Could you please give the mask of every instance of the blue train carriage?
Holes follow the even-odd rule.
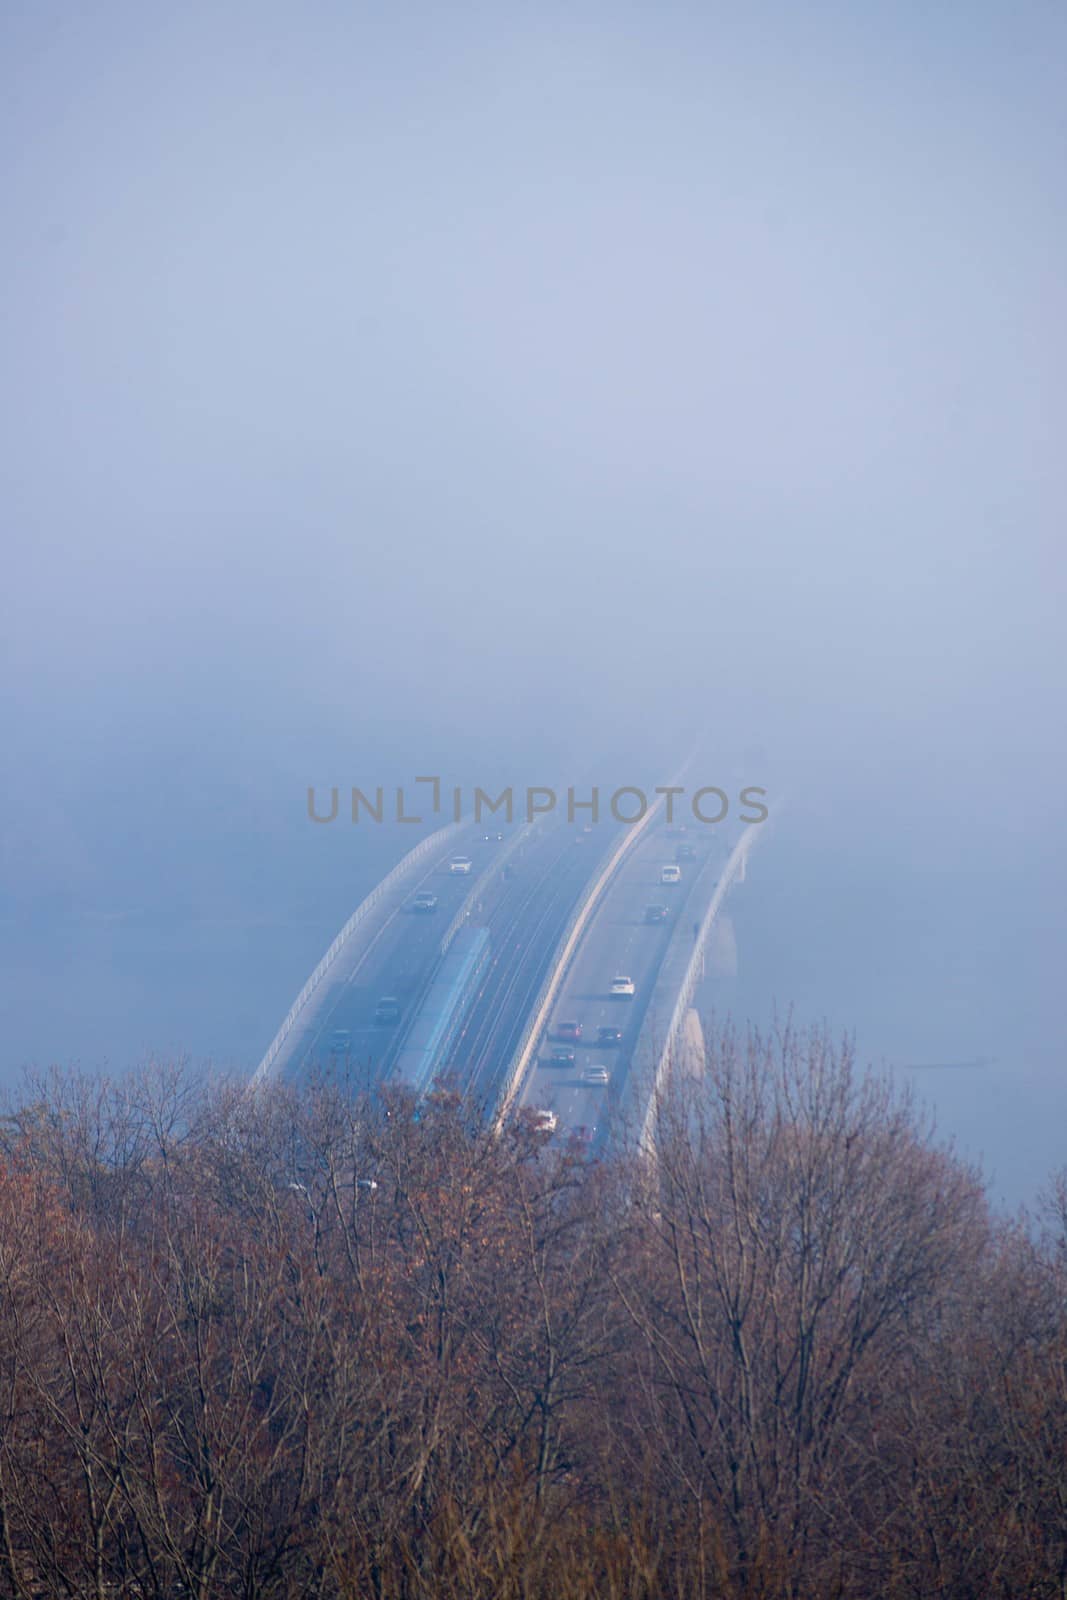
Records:
[[[435,975],[412,1022],[394,1067],[392,1082],[410,1088],[419,1096],[426,1094],[445,1062],[477,991],[478,981],[488,959],[490,934],[486,928],[463,928],[456,936]]]

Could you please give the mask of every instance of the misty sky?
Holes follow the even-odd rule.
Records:
[[[1051,3],[740,7],[6,6],[0,19],[2,187],[0,469],[4,508],[0,1079],[32,1060],[127,1061],[153,1048],[254,1064],[304,975],[362,892],[402,847],[395,839],[311,835],[303,811],[306,784],[374,782],[437,769],[465,782],[665,768],[698,725],[726,770],[789,795],[766,871],[738,913],[745,1007],[790,1001],[860,1032],[876,1055],[997,1054],[1004,1097],[1044,1127],[1065,1103],[1064,650],[1065,16]],[[961,1130],[993,1152],[1003,1115],[991,1101]],[[1004,1159],[1025,1190],[1026,1119]]]

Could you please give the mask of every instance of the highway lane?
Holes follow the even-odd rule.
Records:
[[[342,981],[335,982],[317,1008],[313,1024],[292,1052],[287,1078],[294,1080],[315,1069],[318,1073],[344,1070],[361,1083],[376,1080],[386,1071],[402,1027],[375,1022],[374,1015],[379,999],[388,994],[400,1000],[402,1021],[407,1020],[440,956],[440,943],[455,914],[504,845],[483,840],[485,826],[473,825],[454,838],[445,856],[414,878],[356,969]],[[425,890],[438,896],[438,909],[427,914],[410,909],[416,893]],[[473,863],[470,875],[452,875],[447,860],[454,854],[467,854]],[[342,1032],[349,1036],[333,1050],[334,1037]]]
[[[688,919],[697,922],[705,907],[689,903],[689,890],[710,852],[725,860],[727,841],[719,828],[690,825],[684,833],[661,822],[653,825],[616,874],[580,944],[541,1039],[519,1101],[523,1107],[552,1109],[558,1119],[557,1138],[564,1139],[579,1133],[594,1153],[605,1145],[613,1112],[622,1099],[634,1047],[649,1005],[658,969],[676,925]],[[616,974],[631,977],[636,987],[634,999],[611,998],[608,991]],[[610,1080],[603,1087],[582,1082],[582,1071],[594,1065],[606,1067]],[[580,1043],[555,1038],[560,1022],[579,1022],[582,1031]],[[623,1032],[620,1045],[597,1046],[597,1032],[600,1027],[617,1027]],[[569,1045],[575,1050],[575,1064],[560,1066],[550,1063],[552,1050]],[[663,866],[678,864],[683,880],[677,885],[663,885],[659,877]],[[667,921],[656,924],[645,921],[646,909],[653,904],[667,907]],[[694,858],[676,861],[691,850]]]
[[[528,1018],[529,1009],[541,985],[570,916],[587,882],[621,835],[618,828],[599,827],[588,833],[572,824],[548,825],[517,870],[511,892],[496,903],[487,920],[493,942],[491,959],[472,1010],[452,1052],[447,1069],[458,1085],[472,1093],[487,1108],[494,1106]]]

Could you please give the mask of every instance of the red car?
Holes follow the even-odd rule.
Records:
[[[557,1022],[554,1034],[556,1039],[573,1043],[581,1040],[582,1034],[582,1023],[573,1021]]]

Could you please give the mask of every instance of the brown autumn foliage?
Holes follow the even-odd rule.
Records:
[[[179,1071],[158,1069],[121,1084],[56,1074],[32,1087],[0,1129],[0,1597],[320,1597],[324,1600],[864,1600],[1067,1597],[1067,1181],[1051,1184],[1043,1233],[991,1217],[977,1175],[933,1141],[911,1105],[822,1033],[743,1037],[716,1031],[701,1081],[682,1081],[660,1102],[653,1153],[591,1162],[518,1119],[496,1138],[464,1100],[442,1089],[421,1107],[387,1095],[198,1085]]]

